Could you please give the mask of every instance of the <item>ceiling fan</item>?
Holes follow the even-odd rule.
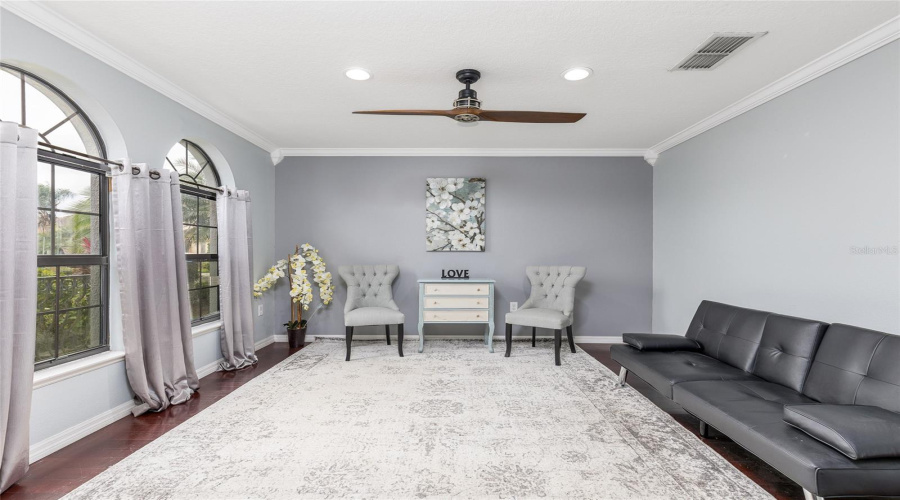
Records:
[[[483,121],[529,123],[575,123],[585,116],[585,113],[572,113],[529,111],[494,111],[481,109],[482,102],[477,99],[477,92],[469,87],[481,78],[479,70],[469,69],[464,69],[456,72],[456,79],[465,85],[465,89],[460,90],[458,98],[453,101],[454,108],[450,110],[391,110],[353,111],[354,114],[441,116],[452,118],[459,122],[468,123]]]

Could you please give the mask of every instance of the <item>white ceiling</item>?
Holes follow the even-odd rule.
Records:
[[[54,11],[235,120],[279,148],[626,148],[647,149],[898,15],[900,3],[852,1],[768,2],[144,2],[46,2]],[[465,128],[443,117],[352,116],[352,110],[405,108],[448,109],[461,86],[454,78],[456,70],[469,67],[481,70],[483,79],[474,86],[487,109],[586,112],[588,116],[572,125],[485,123]],[[770,32],[711,72],[667,72],[713,32],[730,32]],[[571,66],[591,66],[595,75],[581,82],[567,82],[559,74]],[[375,77],[367,82],[351,81],[342,74],[347,67],[366,67]]]

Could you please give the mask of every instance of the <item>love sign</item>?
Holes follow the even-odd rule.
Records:
[[[466,268],[465,270],[461,269],[451,269],[449,270],[442,270],[442,274],[441,279],[469,279],[469,272]]]

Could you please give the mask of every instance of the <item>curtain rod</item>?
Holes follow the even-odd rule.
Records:
[[[54,145],[44,142],[38,142],[38,145],[53,150],[59,150],[64,152],[70,154],[105,163],[119,166],[120,168],[124,168],[124,165],[122,163],[98,157],[84,153],[62,147]]]
[[[121,172],[124,168],[124,164],[120,162],[115,161],[102,158],[77,151],[43,142],[38,142],[38,145],[49,149],[62,151],[66,153],[109,164],[118,166]],[[160,176],[160,172],[155,170],[150,170],[150,176],[157,180]],[[225,190],[218,188],[207,186],[203,186],[204,189],[211,189],[223,194],[226,194]],[[135,175],[139,174],[140,169],[136,167],[132,167],[132,174]]]

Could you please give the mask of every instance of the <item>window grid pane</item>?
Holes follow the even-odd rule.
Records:
[[[41,368],[107,348],[106,309],[105,297],[108,277],[105,256],[106,166],[69,157],[51,146],[49,152],[43,149],[38,150],[38,255],[35,363]],[[14,122],[37,130],[41,141],[96,156],[106,157],[105,149],[96,128],[78,106],[53,85],[30,73],[0,62],[0,120]]]

